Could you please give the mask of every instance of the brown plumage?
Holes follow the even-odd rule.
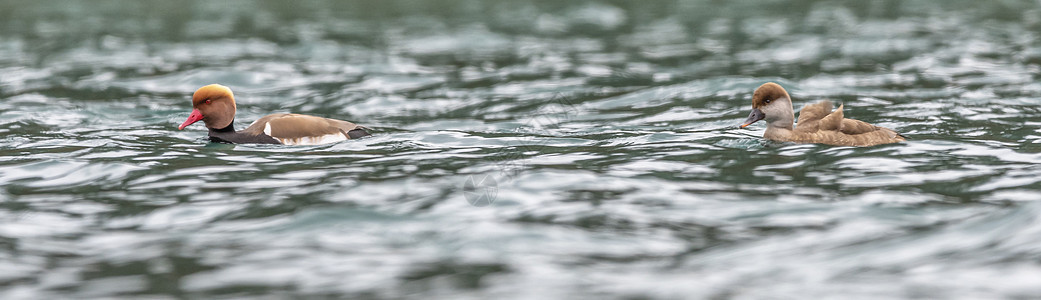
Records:
[[[262,117],[243,130],[235,132],[233,124],[236,108],[233,94],[229,88],[215,83],[199,88],[193,95],[193,111],[187,120],[179,126],[179,130],[201,120],[209,130],[209,137],[211,141],[227,143],[251,143],[301,145],[312,145],[336,142],[368,135],[364,127],[345,121],[298,114],[273,114]]]
[[[783,142],[816,143],[844,146],[869,146],[906,141],[905,137],[890,129],[873,125],[862,121],[844,118],[843,105],[833,111],[833,104],[829,101],[821,101],[817,103],[805,105],[800,112],[797,127],[793,124],[794,114],[790,96],[781,86],[775,83],[769,82],[758,87],[753,95],[753,108],[748,118],[741,127],[746,127],[760,120],[764,120],[768,123],[764,138]]]

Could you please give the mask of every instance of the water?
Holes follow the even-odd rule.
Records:
[[[1041,294],[1041,176],[1041,105],[1041,7],[1037,1],[431,1],[412,1],[67,2],[3,1],[0,9],[0,298],[286,298],[645,298],[782,299],[805,298],[1034,298]],[[289,147],[209,144],[202,126],[175,130],[190,112],[190,92],[210,82],[228,85],[237,93],[239,128],[268,113],[292,112],[344,119],[375,128],[373,137],[330,145]],[[763,142],[763,124],[737,130],[747,114],[753,89],[768,80],[787,86],[797,106],[824,98],[845,104],[847,116],[892,128],[912,138],[905,143],[859,148]]]

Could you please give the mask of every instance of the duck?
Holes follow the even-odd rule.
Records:
[[[870,146],[907,141],[906,137],[891,129],[870,124],[862,121],[844,118],[843,105],[835,109],[832,103],[826,100],[805,105],[800,112],[796,128],[793,123],[795,118],[791,98],[786,90],[778,84],[771,81],[760,86],[753,92],[752,109],[747,119],[739,128],[745,128],[761,120],[765,120],[767,127],[763,138],[780,142],[813,143],[841,146]]]
[[[197,89],[192,96],[192,110],[187,119],[177,128],[180,130],[201,120],[209,131],[209,140],[216,143],[247,144],[317,145],[337,142],[369,136],[368,128],[345,121],[301,114],[283,113],[266,115],[258,119],[243,130],[235,131],[234,126],[236,110],[235,98],[230,88],[219,84],[210,84]]]

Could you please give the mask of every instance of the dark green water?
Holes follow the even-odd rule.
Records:
[[[1041,293],[1041,11],[1038,1],[430,1],[0,1],[0,298],[336,298],[565,299],[588,298],[720,299],[1037,298]],[[329,145],[289,147],[208,144],[202,125],[176,130],[190,111],[190,93],[210,82],[228,85],[237,93],[239,128],[268,113],[291,112],[346,119],[375,128],[374,137]],[[796,106],[825,98],[846,104],[846,116],[896,129],[913,139],[905,143],[862,148],[764,143],[762,125],[735,129],[747,114],[753,89],[766,81],[777,81],[790,90]]]

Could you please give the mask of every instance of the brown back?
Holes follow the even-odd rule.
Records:
[[[820,120],[831,112],[833,108],[832,102],[825,100],[819,102],[805,105],[800,111],[797,125],[795,130],[806,132],[816,132],[819,126]]]
[[[344,121],[312,116],[296,114],[272,114],[260,118],[249,127],[242,131],[251,134],[262,134],[269,124],[270,126],[270,136],[282,139],[291,139],[322,136],[332,134],[343,134],[347,136],[346,132],[359,128],[356,124]]]

